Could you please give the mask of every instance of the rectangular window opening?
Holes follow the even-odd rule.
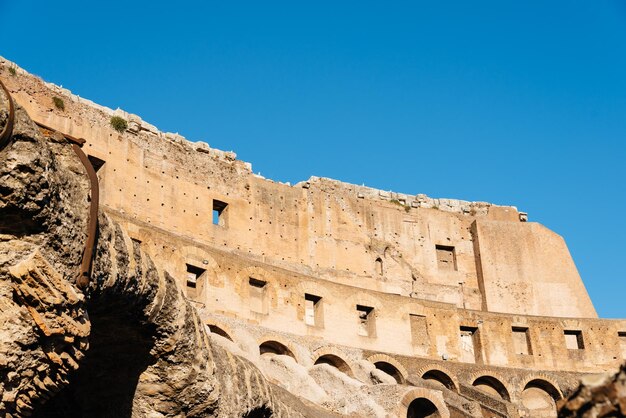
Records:
[[[310,294],[305,294],[305,324],[311,326],[323,327],[322,304],[322,298],[318,296]]]
[[[187,270],[186,269],[187,275],[187,286],[189,287],[196,288],[197,282],[200,277],[207,270],[195,266],[190,264],[186,264]]]
[[[223,227],[227,226],[226,223],[226,217],[228,204],[224,202],[214,199],[213,202],[213,217],[212,221],[214,225],[222,226]]]
[[[564,330],[565,341],[566,343],[566,348],[570,350],[580,350],[584,349],[584,343],[583,338],[582,331],[578,330]]]
[[[267,282],[250,277],[249,280],[250,306],[250,310],[257,313],[266,315],[269,311],[267,291]]]
[[[436,249],[437,261],[438,269],[442,270],[457,271],[457,266],[455,252],[455,247],[452,246],[436,245]]]
[[[356,305],[356,308],[358,316],[358,335],[364,336],[371,337],[375,336],[374,309],[375,308],[361,305]]]
[[[532,355],[532,349],[529,335],[529,331],[527,327],[512,327],[513,341],[514,348],[515,354],[524,355]]]
[[[198,281],[205,272],[206,270],[196,266],[190,264],[186,264],[186,289],[187,297],[191,299],[195,299],[198,295]]]
[[[460,361],[468,363],[479,363],[481,354],[479,337],[478,335],[478,327],[460,326]]]

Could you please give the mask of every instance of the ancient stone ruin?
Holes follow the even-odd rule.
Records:
[[[389,192],[318,177],[293,185],[278,183],[254,174],[251,165],[226,152],[161,131],[134,115],[102,107],[25,72],[13,63],[0,59],[0,132],[0,417],[423,417],[556,417],[558,404],[564,416],[622,416],[626,411],[623,374],[603,382],[599,375],[617,372],[626,355],[626,320],[599,320],[563,239],[513,207]]]

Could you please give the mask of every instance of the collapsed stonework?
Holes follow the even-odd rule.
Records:
[[[17,105],[11,141],[0,149],[0,411],[7,416],[66,417],[97,416],[352,417],[556,417],[556,404],[575,389],[581,377],[614,371],[626,355],[626,321],[598,320],[563,239],[513,207],[382,191],[317,177],[291,186],[253,175],[250,164],[237,160],[235,155],[159,131],[136,116],[101,107],[35,77],[0,58],[0,76]],[[90,205],[99,197],[97,231],[87,286],[79,286],[89,239]],[[125,132],[113,131],[108,120],[116,114],[129,122]],[[8,126],[8,97],[0,97],[0,127]],[[88,180],[90,167],[97,171],[95,185]],[[79,157],[81,151],[89,158],[86,167]],[[61,110],[53,98],[65,102]]]

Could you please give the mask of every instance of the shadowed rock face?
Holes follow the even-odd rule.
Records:
[[[278,396],[256,368],[243,359],[228,355],[220,348],[211,345],[200,320],[168,274],[157,270],[152,261],[126,233],[103,213],[99,214],[98,238],[89,288],[83,293],[75,285],[86,238],[90,189],[85,170],[65,139],[59,136],[44,137],[22,108],[17,107],[13,139],[0,154],[0,416],[72,417],[247,416],[303,416],[304,410],[295,412]],[[6,97],[0,99],[0,129],[6,122]]]

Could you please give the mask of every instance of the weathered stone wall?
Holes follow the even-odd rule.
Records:
[[[148,416],[152,411],[164,415],[264,416],[269,409],[279,416],[325,416],[312,402],[332,411],[357,416],[405,416],[413,401],[424,397],[444,416],[524,416],[554,416],[555,404],[581,374],[610,371],[624,361],[626,321],[598,320],[563,239],[511,207],[398,194],[316,177],[293,186],[273,182],[253,174],[249,165],[224,152],[159,131],[135,116],[103,108],[20,71],[6,80],[16,99],[36,120],[71,135],[87,138],[84,151],[105,164],[97,171],[101,188],[100,236],[92,286],[85,299],[72,285],[85,238],[88,186],[82,168],[59,135],[43,139],[21,110],[23,131],[4,157],[5,202],[0,244],[0,289],[0,318],[12,325],[11,337],[0,338],[0,370],[23,368],[1,379],[3,406],[9,410],[34,408],[69,381],[75,382],[36,412],[42,417],[117,415]],[[119,114],[130,120],[128,131],[117,134],[107,123],[111,114]],[[212,345],[204,325],[221,334],[235,334]],[[31,295],[61,294],[61,298],[35,304]],[[64,112],[51,103],[54,94],[66,100]],[[50,315],[50,311],[72,311],[64,322]],[[211,221],[216,200],[222,212],[217,225]],[[307,295],[316,301],[315,313],[307,312]],[[289,353],[265,354],[283,346]],[[106,393],[96,403],[91,393]],[[272,384],[299,395],[298,400]],[[358,313],[369,308],[366,322]],[[3,364],[3,353],[13,353]]]
[[[205,144],[191,143],[178,136],[161,133],[135,116],[125,115],[131,121],[129,130],[121,135],[109,126],[108,119],[114,112],[93,104],[18,71],[18,76],[6,80],[15,97],[36,120],[68,134],[87,139],[85,152],[106,162],[100,171],[104,206],[173,233],[185,235],[197,242],[228,249],[253,258],[262,258],[266,263],[356,287],[444,302],[471,309],[568,317],[596,317],[595,312],[565,245],[554,246],[549,254],[541,251],[525,252],[521,240],[531,237],[538,246],[555,242],[553,232],[520,221],[520,214],[515,208],[399,194],[317,178],[291,186],[274,182],[252,174],[249,164],[236,160],[234,154],[210,149]],[[436,246],[453,247],[454,267],[443,270],[438,263]],[[489,265],[511,255],[524,275],[491,269]],[[212,224],[212,213],[214,199],[228,204],[220,227]],[[511,289],[511,299],[502,298],[501,288],[520,279],[519,289]],[[55,108],[51,102],[55,94],[67,101],[64,112]],[[545,303],[546,290],[558,293],[558,303]],[[490,229],[471,227],[482,220],[490,220]],[[489,250],[502,247],[507,244],[503,255]],[[382,275],[379,270],[377,259],[382,261]],[[520,239],[508,239],[511,233]]]
[[[383,352],[424,357],[438,360],[445,356],[450,361],[464,361],[459,331],[461,326],[476,328],[476,349],[478,357],[472,358],[472,363],[544,370],[583,372],[609,371],[616,368],[624,359],[619,332],[626,330],[626,320],[568,319],[535,316],[502,314],[473,310],[458,309],[454,305],[405,297],[327,281],[314,276],[295,272],[264,263],[262,259],[252,259],[225,249],[217,249],[208,245],[200,245],[188,238],[176,236],[146,223],[139,223],[130,217],[109,212],[138,241],[148,254],[158,254],[160,263],[176,278],[202,313],[218,313],[234,317],[277,331],[315,338],[336,344]],[[251,308],[249,277],[266,281],[268,312],[260,314]],[[375,308],[375,335],[369,337],[358,335],[359,323],[356,308],[357,304]],[[305,324],[305,293],[321,297],[322,322],[315,327]],[[527,337],[530,348],[527,354],[519,354],[515,348],[513,327],[528,329]],[[579,330],[582,334],[584,349],[574,350],[567,348],[564,334],[566,330]],[[195,288],[187,287],[186,270],[188,264],[207,270],[198,280]],[[425,319],[415,326],[415,316]]]
[[[236,361],[221,348],[210,344],[204,325],[169,274],[159,270],[123,230],[104,213],[99,215],[98,240],[89,288],[83,293],[75,285],[85,243],[89,191],[84,169],[68,143],[58,134],[45,138],[18,105],[14,133],[9,144],[0,153],[0,321],[0,415],[10,417],[35,416],[39,417],[184,416],[262,416],[265,412],[287,417],[316,416],[309,406],[294,405],[270,384],[256,367],[244,360]],[[4,97],[0,102],[0,122],[6,123],[6,101]]]

